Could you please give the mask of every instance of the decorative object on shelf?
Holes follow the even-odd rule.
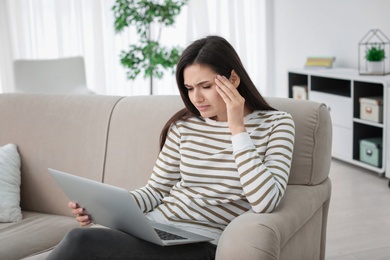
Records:
[[[145,78],[150,77],[150,94],[153,95],[153,77],[162,78],[165,70],[172,69],[172,73],[181,53],[181,47],[176,47],[168,48],[159,44],[162,28],[165,26],[172,26],[180,12],[182,7],[186,4],[188,0],[165,0],[161,1],[139,0],[116,0],[112,8],[115,20],[114,24],[115,30],[118,33],[126,29],[127,27],[134,26],[139,37],[139,42],[136,44],[131,44],[126,52],[123,49],[120,55],[122,65],[127,68],[127,78],[133,80],[137,77],[139,73],[143,72]],[[152,38],[152,28],[159,32],[156,38]]]
[[[385,34],[384,34],[378,29],[372,29],[363,37],[359,43],[359,74],[364,75],[383,75],[390,74],[390,58],[387,56],[390,55],[390,41]]]
[[[335,57],[308,57],[305,64],[305,68],[332,68],[333,66],[333,62],[335,61]]]

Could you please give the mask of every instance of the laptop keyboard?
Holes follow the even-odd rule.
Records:
[[[159,237],[163,240],[186,240],[187,238],[176,235],[165,231],[154,228],[154,229],[157,233]]]

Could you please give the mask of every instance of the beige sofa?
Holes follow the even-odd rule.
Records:
[[[44,259],[47,251],[58,243],[67,231],[78,225],[70,214],[66,205],[68,200],[49,175],[46,168],[50,167],[129,189],[137,188],[144,185],[149,177],[159,149],[158,144],[160,131],[163,125],[172,114],[183,106],[179,96],[149,96],[131,97],[71,95],[0,94],[0,146],[10,143],[17,144],[22,163],[21,207],[23,211],[23,220],[16,223],[0,223],[0,259]],[[267,98],[271,105],[278,109],[291,112],[296,125],[296,137],[291,175],[286,193],[281,203],[272,214],[256,214],[249,212],[235,219],[224,231],[217,249],[217,259],[311,259],[324,259],[327,217],[331,192],[331,183],[328,177],[331,159],[331,122],[328,111],[325,106],[314,102],[279,98]]]

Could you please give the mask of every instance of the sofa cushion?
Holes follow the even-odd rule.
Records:
[[[7,145],[0,147],[0,213],[0,222],[15,222],[20,221],[22,217],[20,205],[20,186],[21,182],[20,171],[21,162],[20,161],[20,157],[15,144],[7,144]]]
[[[23,211],[23,219],[16,223],[8,223],[0,224],[0,259],[20,259],[36,253],[42,251],[49,249],[58,244],[67,232],[72,229],[79,226],[78,222],[72,217],[61,216]]]

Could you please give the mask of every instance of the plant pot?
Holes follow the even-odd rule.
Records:
[[[383,71],[384,62],[382,61],[367,61],[367,69],[369,73],[378,74],[383,73],[384,69]]]

